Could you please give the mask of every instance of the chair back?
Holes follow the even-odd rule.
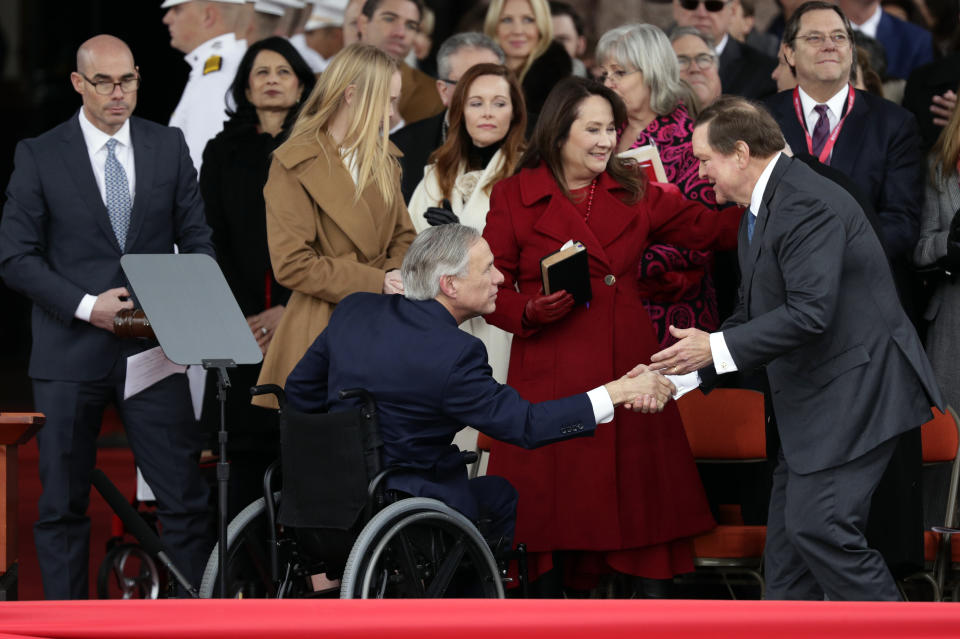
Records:
[[[960,418],[952,407],[948,406],[944,413],[932,406],[933,418],[921,426],[922,456],[925,464],[952,462],[945,512],[944,525],[951,528],[957,526],[957,495],[960,484],[960,457],[957,452],[960,448]]]
[[[381,441],[375,412],[371,412],[367,406],[333,413],[309,414],[301,413],[288,406],[281,412],[281,455],[283,486],[278,521],[285,526],[349,530],[357,523],[367,505],[367,483],[379,472]]]
[[[763,394],[754,390],[720,388],[705,394],[697,388],[678,399],[677,404],[693,455],[698,461],[713,460],[721,461],[732,460],[749,460],[758,461],[766,458],[765,408]]]

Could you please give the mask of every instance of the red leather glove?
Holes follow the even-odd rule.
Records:
[[[537,328],[558,321],[568,314],[574,308],[574,297],[564,289],[549,295],[537,294],[527,301],[523,312],[522,321],[527,328]]]

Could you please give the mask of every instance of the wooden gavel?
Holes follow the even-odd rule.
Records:
[[[142,338],[155,339],[155,334],[149,321],[142,309],[124,309],[117,312],[114,318],[114,331],[117,336],[121,338]]]

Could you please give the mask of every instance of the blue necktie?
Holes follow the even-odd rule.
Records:
[[[746,213],[748,217],[747,230],[748,238],[748,242],[752,242],[752,239],[757,216],[755,215],[748,209]]]
[[[112,227],[121,250],[123,251],[129,226],[132,203],[127,177],[115,154],[115,148],[118,143],[116,139],[111,139],[106,142],[108,153],[105,165],[105,182],[106,206]]]

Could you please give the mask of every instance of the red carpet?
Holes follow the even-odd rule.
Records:
[[[41,489],[37,469],[38,451],[35,439],[19,448],[18,489],[19,494],[18,515],[19,566],[18,596],[21,601],[43,599],[42,583],[34,545],[32,527],[37,518],[37,502]],[[96,574],[105,555],[105,543],[111,536],[112,511],[96,490],[92,489],[89,513],[91,521],[90,572],[90,598],[96,598]],[[101,448],[98,452],[97,464],[116,485],[123,495],[133,496],[135,489],[135,468],[131,451],[126,448]],[[104,431],[112,430],[105,426]]]
[[[155,638],[160,639],[260,639],[264,637],[291,639],[328,637],[332,639],[445,639],[449,638],[572,639],[879,639],[958,637],[960,626],[960,606],[934,603],[865,603],[645,600],[389,600],[383,601],[239,600],[166,600],[158,601],[18,602],[0,605],[0,639],[47,637],[69,639]]]

